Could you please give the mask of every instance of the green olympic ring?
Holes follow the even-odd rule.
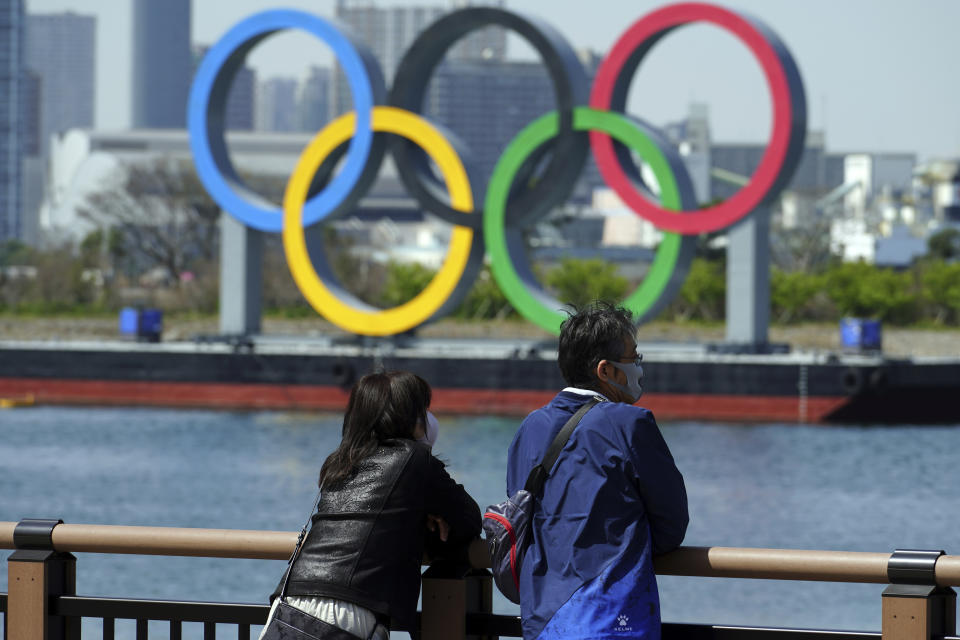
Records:
[[[490,259],[493,276],[507,299],[522,316],[549,332],[557,333],[565,316],[560,310],[563,305],[544,291],[535,280],[529,266],[521,256],[522,248],[518,230],[507,228],[505,217],[507,197],[516,173],[531,154],[559,133],[559,115],[554,111],[538,118],[522,130],[509,144],[496,165],[487,190],[483,220],[483,236]],[[636,152],[650,167],[659,185],[662,208],[679,212],[691,209],[691,189],[678,184],[678,179],[688,182],[690,177],[676,159],[672,163],[661,149],[666,147],[654,141],[652,130],[616,112],[577,107],[574,111],[573,129],[580,131],[598,130],[606,133]],[[645,279],[622,303],[641,322],[655,314],[681,285],[692,257],[695,237],[665,232]]]

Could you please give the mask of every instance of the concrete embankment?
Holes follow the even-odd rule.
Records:
[[[87,340],[116,339],[118,334],[116,317],[75,318],[71,317],[40,318],[35,317],[0,316],[0,340]],[[944,329],[916,329],[885,326],[883,330],[884,353],[891,357],[960,357],[960,328]],[[551,338],[548,334],[523,321],[469,322],[446,320],[423,328],[417,335],[427,338],[459,338],[484,337],[530,339]],[[770,328],[770,341],[787,343],[800,350],[840,350],[839,329],[834,323]],[[655,322],[640,329],[642,342],[661,341],[687,343],[720,342],[724,339],[724,326],[709,327],[661,322]],[[317,316],[300,319],[265,318],[262,331],[267,334],[316,336],[343,333]],[[165,319],[164,338],[170,340],[188,340],[197,335],[217,333],[218,329],[217,317],[181,318],[170,316]]]

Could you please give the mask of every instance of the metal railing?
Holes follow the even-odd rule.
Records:
[[[227,624],[236,627],[236,639],[241,640],[251,640],[251,625],[262,625],[266,620],[270,608],[266,605],[171,601],[111,598],[97,598],[61,595],[55,598],[50,609],[51,615],[67,619],[94,618],[103,620],[103,640],[113,640],[116,636],[116,619],[136,620],[136,639],[147,638],[148,622],[153,621],[165,621],[169,623],[169,639],[178,640],[182,637],[184,623],[203,623],[204,639],[214,639],[216,635],[216,624]]]
[[[169,621],[171,639],[180,639],[184,622],[203,623],[205,640],[215,639],[217,623],[237,626],[237,639],[249,639],[251,626],[265,623],[269,608],[264,604],[209,603],[81,597],[75,594],[76,560],[72,553],[98,553],[286,560],[292,551],[298,534],[291,532],[68,524],[52,520],[26,520],[19,522],[0,522],[0,549],[15,549],[8,560],[8,594],[0,594],[0,610],[4,615],[4,637],[13,640],[42,640],[79,637],[81,617],[103,620],[103,639],[113,639],[116,619],[136,620],[136,639],[146,638],[148,621]],[[960,585],[960,556],[949,556],[940,551],[903,551],[881,553],[714,547],[684,547],[654,560],[657,575],[890,584],[882,596],[882,632],[849,632],[708,625],[664,624],[663,639],[743,639],[756,640],[881,638],[885,640],[913,640],[955,637],[956,599],[951,587]],[[424,573],[419,630],[411,635],[427,640],[450,640],[521,636],[519,617],[492,614],[492,589],[486,545],[479,540],[470,545],[470,567],[432,566]]]

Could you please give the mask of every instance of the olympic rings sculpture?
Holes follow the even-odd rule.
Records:
[[[402,333],[451,311],[467,295],[487,254],[495,281],[519,314],[550,332],[558,333],[563,307],[537,283],[526,255],[520,231],[566,200],[590,149],[605,181],[633,211],[665,232],[644,282],[622,302],[642,323],[667,304],[682,284],[693,255],[695,235],[735,225],[785,186],[800,160],[806,128],[806,104],[801,76],[789,52],[776,34],[760,21],[715,5],[684,2],[658,9],[637,20],[618,40],[599,68],[591,90],[571,45],[550,26],[533,18],[495,7],[472,7],[454,11],[431,25],[412,44],[399,65],[389,94],[370,50],[337,23],[295,10],[271,10],[250,16],[231,28],[207,53],[196,73],[187,110],[190,143],[199,177],[217,204],[245,225],[266,232],[281,232],[288,265],[298,287],[316,311],[343,329],[362,335],[381,336]],[[770,90],[773,113],[771,140],[751,180],[729,200],[698,211],[691,180],[677,151],[655,129],[625,114],[626,97],[636,68],[656,42],[677,27],[701,21],[723,28],[740,39],[759,61]],[[232,79],[252,47],[279,30],[304,29],[331,47],[352,92],[354,110],[332,121],[312,139],[299,158],[279,209],[245,187],[231,164],[224,139],[225,104]],[[478,211],[464,159],[469,153],[448,133],[419,114],[431,74],[448,48],[468,32],[490,25],[507,27],[526,39],[542,57],[556,90],[557,108],[530,123],[507,145],[489,180],[482,208]],[[341,285],[323,256],[308,254],[304,228],[348,213],[373,182],[388,147],[405,187],[426,211],[453,225],[447,256],[431,283],[409,302],[385,311],[363,303]],[[659,204],[643,195],[633,152],[650,168],[659,187]],[[546,167],[536,180],[528,180],[541,159]],[[439,169],[443,183],[438,185],[427,159]]]

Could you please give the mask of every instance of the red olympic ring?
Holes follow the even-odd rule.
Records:
[[[691,235],[718,230],[738,222],[760,205],[769,194],[777,192],[778,180],[785,166],[798,161],[797,135],[801,149],[804,132],[798,130],[797,122],[805,120],[805,99],[801,84],[791,81],[791,75],[800,75],[776,35],[760,25],[722,7],[700,3],[684,3],[669,6],[646,15],[631,25],[615,44],[599,68],[591,94],[590,107],[599,110],[611,110],[616,96],[619,102],[625,99],[626,87],[617,83],[625,67],[634,69],[654,43],[672,29],[694,22],[709,22],[732,33],[748,47],[761,65],[769,87],[773,108],[773,129],[768,146],[749,183],[728,200],[705,209],[678,215],[644,198],[634,187],[618,159],[610,136],[600,131],[590,131],[591,147],[603,178],[628,206],[660,229]]]

